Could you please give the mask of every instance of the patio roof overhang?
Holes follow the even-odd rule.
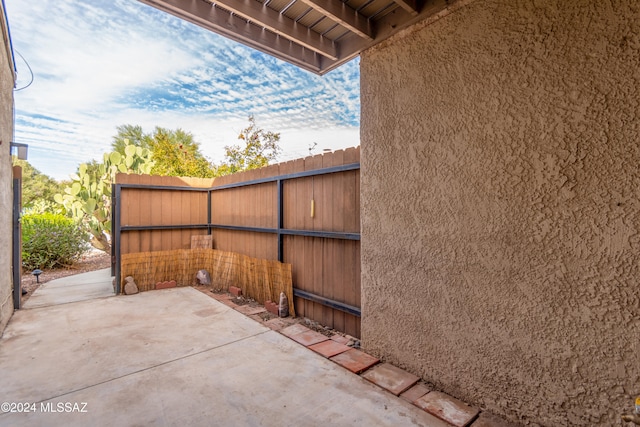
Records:
[[[144,3],[198,25],[204,28],[320,75],[324,74],[349,61],[366,49],[375,45],[413,24],[428,18],[436,19],[473,0],[138,0]]]

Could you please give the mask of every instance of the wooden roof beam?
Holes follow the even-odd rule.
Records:
[[[336,46],[331,40],[326,38],[302,25],[255,0],[211,0],[215,4],[243,18],[267,29],[289,40],[294,41],[304,47],[333,60],[337,60],[338,58]]]
[[[416,0],[395,0],[393,1],[399,5],[413,16],[417,16],[419,11],[418,8],[418,1]]]
[[[334,61],[327,58],[324,62],[322,56],[307,49],[289,40],[255,25],[248,23],[240,17],[236,17],[225,11],[201,0],[138,0],[144,3],[233,40],[289,62],[309,71],[320,74],[326,61],[331,65]]]
[[[322,13],[331,19],[367,40],[373,40],[374,36],[371,22],[365,17],[339,0],[299,0]]]

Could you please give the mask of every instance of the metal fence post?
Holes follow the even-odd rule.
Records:
[[[14,168],[13,191],[13,240],[12,244],[13,248],[13,255],[12,259],[13,271],[13,289],[14,309],[20,309],[21,307],[22,288],[21,283],[21,270],[22,268],[21,261],[21,191],[22,187],[21,168],[18,168],[20,173],[16,173],[16,168]]]
[[[277,231],[278,229],[277,235],[278,261],[284,262],[283,236],[282,231],[284,227],[284,215],[283,186],[284,182],[282,179],[278,179],[277,182]]]

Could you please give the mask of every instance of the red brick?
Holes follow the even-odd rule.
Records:
[[[309,346],[323,341],[327,341],[329,338],[315,331],[310,330],[305,332],[304,332],[290,336],[290,338],[299,343],[305,346]]]
[[[336,334],[329,338],[332,340],[338,343],[346,345],[350,340],[350,339],[341,335],[337,334]]]
[[[351,348],[345,345],[329,339],[319,343],[315,344],[309,346],[310,349],[322,355],[327,358],[329,358],[346,351],[350,350]]]
[[[303,332],[310,331],[310,329],[300,324],[294,324],[292,325],[287,327],[281,330],[280,332],[284,335],[288,337],[292,337],[292,336]]]
[[[479,412],[478,408],[474,408],[461,401],[441,392],[433,391],[420,398],[414,402],[415,405],[443,420],[457,427],[465,427],[474,419]]]
[[[359,373],[378,363],[380,360],[357,349],[351,349],[330,358],[333,361],[338,364],[355,373]]]
[[[264,307],[253,307],[249,305],[243,305],[235,307],[236,311],[237,311],[248,316],[257,314],[262,313],[266,311]]]
[[[419,380],[419,377],[387,363],[383,363],[376,366],[364,373],[362,376],[366,379],[396,395],[396,397],[413,385]]]
[[[232,297],[226,293],[211,293],[211,296],[215,299],[221,302],[225,301],[229,301]]]
[[[401,394],[400,397],[412,403],[418,399],[422,397],[431,391],[426,385],[422,383],[418,383]]]
[[[163,282],[159,282],[157,283],[155,288],[156,290],[165,289],[176,287],[176,282],[174,281],[165,281]]]
[[[239,287],[231,286],[229,288],[229,292],[233,295],[237,297],[242,296],[242,291]]]
[[[266,301],[265,304],[265,308],[271,313],[277,316],[278,314],[278,305],[270,301]]]
[[[279,318],[276,318],[268,320],[264,324],[273,330],[278,331],[286,327],[287,323],[281,319]]]
[[[234,298],[231,298],[227,299],[222,299],[218,301],[232,308],[236,308],[237,306],[234,301]]]

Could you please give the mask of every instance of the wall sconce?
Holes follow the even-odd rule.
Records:
[[[15,147],[16,156],[17,154],[18,159],[23,160],[27,160],[28,145],[23,143],[19,143],[11,142],[10,144],[10,148],[13,154],[14,149]]]

